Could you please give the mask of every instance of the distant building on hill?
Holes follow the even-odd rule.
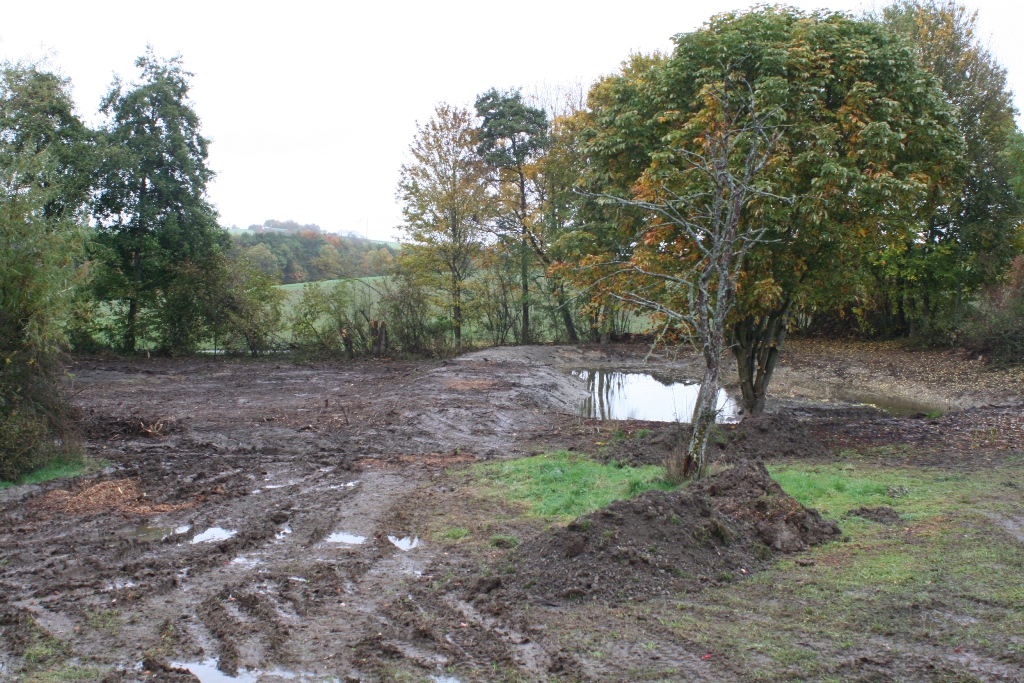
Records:
[[[260,233],[290,233],[294,234],[304,232],[312,232],[318,234],[324,233],[318,224],[307,224],[303,225],[291,220],[281,221],[271,219],[266,221],[262,224],[253,224],[248,227],[249,231]]]

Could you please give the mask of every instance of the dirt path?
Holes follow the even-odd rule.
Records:
[[[243,680],[389,681],[381,661],[412,662],[442,682],[450,664],[472,662],[481,672],[477,680],[608,680],[569,657],[531,623],[504,620],[455,598],[426,598],[422,586],[447,579],[437,573],[460,562],[430,541],[402,549],[417,540],[407,497],[450,467],[482,459],[512,457],[566,445],[591,453],[607,427],[575,416],[586,389],[567,371],[586,367],[647,368],[682,380],[700,377],[695,357],[656,358],[644,366],[642,347],[489,349],[451,361],[366,361],[300,365],[211,359],[81,360],[72,368],[75,397],[85,413],[88,451],[111,465],[99,475],[4,493],[0,506],[0,681],[29,663],[55,680],[192,681],[174,663],[202,663]],[[796,344],[779,374],[779,410],[837,398],[834,388],[852,376],[873,387],[897,386],[899,395],[920,395],[927,376],[929,398],[953,407],[1000,403],[1001,436],[1021,433],[1019,377],[1009,374],[999,388],[974,380],[945,381],[913,370],[919,356],[898,356],[885,366],[871,352],[832,350]],[[885,423],[939,433],[953,423],[903,420]],[[876,423],[852,421],[850,439],[877,433]],[[642,449],[645,458],[663,458],[665,439]]]

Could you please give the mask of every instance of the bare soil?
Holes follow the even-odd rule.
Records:
[[[617,501],[599,511],[583,516],[566,526],[525,542],[513,556],[503,585],[509,588],[494,598],[558,606],[567,600],[642,601],[654,595],[672,595],[682,592],[695,592],[708,583],[734,580],[734,574],[748,574],[774,561],[776,555],[800,551],[840,536],[836,522],[823,520],[816,511],[806,509],[782,490],[761,464],[745,462],[677,492],[651,490],[631,500]],[[474,585],[477,592],[492,592],[499,585],[485,580]]]
[[[568,448],[608,461],[659,464],[678,441],[677,425],[581,420],[576,411],[587,392],[568,371],[582,367],[647,368],[685,380],[701,376],[696,356],[654,357],[645,364],[646,347],[499,347],[448,361],[370,360],[299,365],[277,360],[87,358],[74,362],[71,388],[85,416],[83,430],[89,454],[110,464],[99,474],[0,492],[0,680],[193,681],[183,664],[210,661],[223,673],[265,680],[410,681],[605,681],[652,680],[651,664],[674,672],[663,680],[747,680],[742,660],[724,655],[709,663],[692,643],[660,655],[640,647],[643,637],[662,643],[658,624],[631,620],[637,631],[611,649],[615,665],[598,662],[567,642],[575,628],[605,636],[620,627],[609,614],[585,623],[588,608],[618,610],[672,596],[700,601],[705,585],[726,591],[729,583],[833,535],[834,526],[791,502],[760,468],[741,466],[684,493],[651,492],[591,514],[564,528],[525,516],[512,505],[467,499],[457,471],[474,462]],[[965,471],[1019,463],[1024,435],[1024,379],[945,352],[910,353],[891,347],[794,343],[787,352],[769,415],[721,430],[716,448],[723,463],[786,458],[829,462],[846,449],[885,449],[884,462]],[[1021,663],[1005,665],[1002,678],[955,664],[917,642],[914,666],[905,671],[880,642],[862,655],[879,674],[865,679],[859,667],[836,670],[842,680],[1024,680]],[[520,547],[464,546],[425,536],[409,551],[395,541],[416,539],[430,520],[458,513],[467,505],[493,535],[516,534]],[[849,400],[866,401],[871,392],[941,404],[947,415],[895,417]],[[680,526],[700,535],[681,542],[672,531]],[[738,488],[727,497],[715,492],[733,477]],[[865,396],[840,399],[851,381]]]

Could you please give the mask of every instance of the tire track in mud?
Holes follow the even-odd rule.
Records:
[[[357,644],[384,632],[393,622],[392,607],[416,586],[436,552],[429,544],[405,553],[386,539],[404,533],[387,514],[394,504],[438,468],[478,456],[514,453],[517,435],[546,426],[552,418],[543,411],[565,409],[572,385],[548,364],[525,373],[523,364],[470,359],[453,363],[377,362],[303,368],[248,364],[229,366],[187,359],[106,364],[78,371],[79,398],[95,426],[88,449],[114,465],[97,478],[84,478],[83,483],[133,479],[151,503],[177,507],[173,511],[144,516],[122,509],[77,516],[33,507],[35,501],[68,483],[46,484],[23,500],[0,501],[0,604],[8,595],[16,602],[5,609],[37,621],[42,632],[74,645],[75,660],[116,672],[122,680],[150,680],[137,666],[148,654],[168,663],[217,659],[222,672],[280,667],[303,674],[378,681],[370,661],[360,663]],[[415,646],[407,655],[434,670],[442,659],[438,648]],[[17,667],[19,658],[7,636],[0,637],[0,662]],[[360,546],[328,541],[335,531],[367,538]],[[197,542],[212,527],[236,533],[219,541]],[[163,370],[138,372],[137,364]],[[354,460],[371,465],[357,472]],[[463,655],[480,658],[471,647]]]

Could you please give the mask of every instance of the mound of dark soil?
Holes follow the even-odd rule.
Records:
[[[857,516],[880,524],[890,526],[902,524],[902,519],[896,510],[889,506],[881,506],[876,508],[862,507],[850,511],[847,516]]]
[[[734,425],[722,425],[716,437],[716,444],[719,451],[732,458],[761,459],[771,459],[781,457],[808,458],[819,457],[825,454],[828,449],[816,435],[812,421],[798,419],[792,415],[784,413],[745,418],[741,423]]]
[[[515,575],[503,577],[502,582],[478,582],[473,589],[476,593],[508,592],[522,599],[543,603],[569,599],[634,600],[665,593],[696,589],[710,582],[729,581],[759,568],[779,553],[796,552],[837,537],[840,532],[837,524],[804,507],[782,490],[760,463],[744,463],[676,492],[649,491],[634,499],[620,501],[582,517],[565,527],[523,544],[515,556]]]
[[[709,446],[711,459],[734,463],[743,460],[768,460],[780,457],[811,458],[824,456],[830,449],[819,438],[815,430],[815,421],[797,418],[792,415],[782,413],[745,418],[740,424],[719,425]],[[641,436],[634,435],[611,442],[597,456],[604,462],[616,461],[631,466],[662,465],[681,441],[688,437],[689,425],[654,426]]]

